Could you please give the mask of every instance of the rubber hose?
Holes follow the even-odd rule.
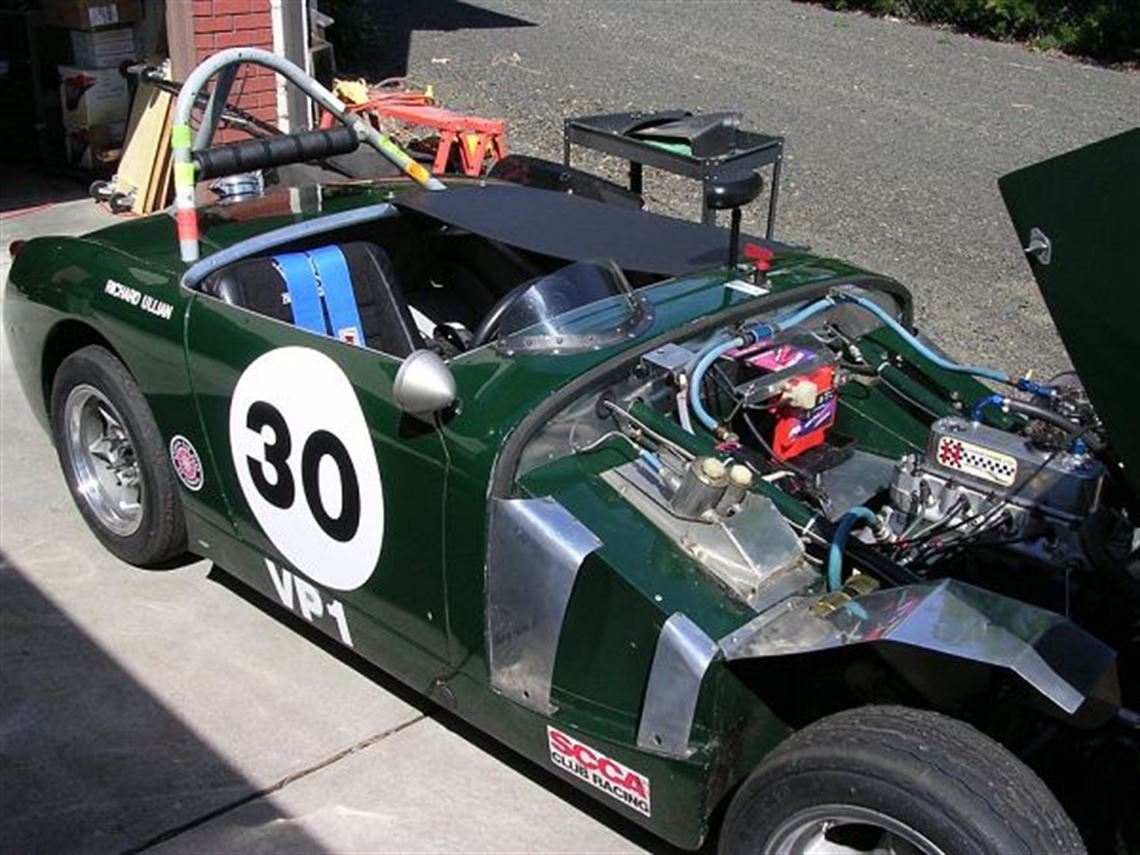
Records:
[[[999,406],[1020,414],[1049,423],[1067,432],[1072,436],[1081,438],[1094,452],[1102,447],[1101,442],[1091,435],[1086,436],[1087,428],[1071,421],[1055,411],[1032,403],[994,394],[981,399],[973,406],[972,417],[975,422],[981,421],[981,416],[986,407]]]
[[[879,319],[893,330],[925,358],[939,367],[950,372],[967,374],[983,377],[1007,384],[1012,382],[1008,374],[990,368],[963,365],[947,359],[936,353],[919,339],[874,301],[863,297],[848,295],[843,295],[840,299],[856,303]]]
[[[838,591],[842,586],[842,568],[844,548],[849,535],[857,522],[862,521],[872,524],[878,519],[874,513],[864,506],[856,506],[847,511],[839,520],[830,544],[827,571],[828,591]]]

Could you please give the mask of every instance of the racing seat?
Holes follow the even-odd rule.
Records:
[[[357,242],[315,248],[308,251],[242,260],[207,277],[199,287],[202,292],[223,301],[275,319],[401,358],[423,345],[410,314],[388,255],[374,243]]]

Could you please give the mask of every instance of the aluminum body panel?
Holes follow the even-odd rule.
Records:
[[[859,597],[823,616],[812,614],[810,598],[793,598],[719,641],[727,660],[796,654],[867,643],[892,642],[1010,670],[1068,714],[1076,713],[1095,686],[1111,695],[1113,686],[1106,686],[1103,679],[1115,661],[1109,649],[1060,615],[948,578],[942,581],[891,588]],[[1068,649],[1060,650],[1054,640],[1067,635]],[[1075,652],[1078,645],[1086,652],[1084,659]]]
[[[703,678],[709,666],[719,651],[717,644],[683,613],[677,611],[665,622],[656,647],[639,725],[637,743],[642,748],[680,757],[690,755],[690,733]]]
[[[537,711],[549,714],[555,710],[550,701],[551,683],[563,619],[577,573],[585,557],[602,545],[598,538],[552,498],[536,499],[493,500],[490,513],[486,579],[486,618],[488,655],[492,685],[506,696]]]

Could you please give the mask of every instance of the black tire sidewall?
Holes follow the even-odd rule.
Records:
[[[826,718],[793,735],[767,757],[737,791],[726,813],[719,848],[720,855],[760,854],[780,827],[801,810],[824,805],[851,805],[877,811],[909,827],[949,855],[1037,855],[1038,851],[1068,855],[1085,851],[1074,826],[1040,779],[1002,746],[965,723],[931,712],[895,707],[864,707]]]
[[[901,822],[922,834],[944,852],[956,855],[994,855],[1001,850],[978,846],[946,810],[915,798],[913,792],[889,782],[873,777],[868,770],[857,772],[819,768],[781,775],[777,780],[751,783],[750,791],[741,793],[745,800],[739,808],[750,817],[749,822],[726,824],[726,830],[733,838],[722,841],[721,853],[761,853],[765,844],[787,818],[802,810],[822,804],[851,804],[881,812]]]
[[[139,388],[123,364],[105,348],[88,345],[64,359],[53,379],[50,404],[52,437],[69,490],[88,527],[108,550],[125,562],[142,567],[152,566],[181,554],[186,548],[185,525],[177,483],[168,459],[165,445],[152,414]],[[133,445],[143,486],[142,521],[135,533],[124,536],[107,529],[79,493],[75,481],[66,434],[64,407],[70,391],[80,385],[88,385],[96,389],[108,399],[119,415]]]

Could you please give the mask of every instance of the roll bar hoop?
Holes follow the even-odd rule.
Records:
[[[381,133],[365,119],[349,111],[343,102],[292,62],[267,51],[255,48],[231,48],[219,52],[196,67],[183,84],[177,99],[171,137],[175,191],[175,216],[181,259],[188,264],[197,261],[200,254],[197,215],[195,204],[195,168],[192,158],[193,152],[209,146],[220,110],[235,76],[235,66],[245,63],[263,66],[283,76],[358,135],[360,141],[369,144],[398,168],[426,189],[443,190],[445,186],[387,136]],[[220,72],[220,77],[208,104],[196,139],[192,138],[190,117],[199,95],[210,79]]]

